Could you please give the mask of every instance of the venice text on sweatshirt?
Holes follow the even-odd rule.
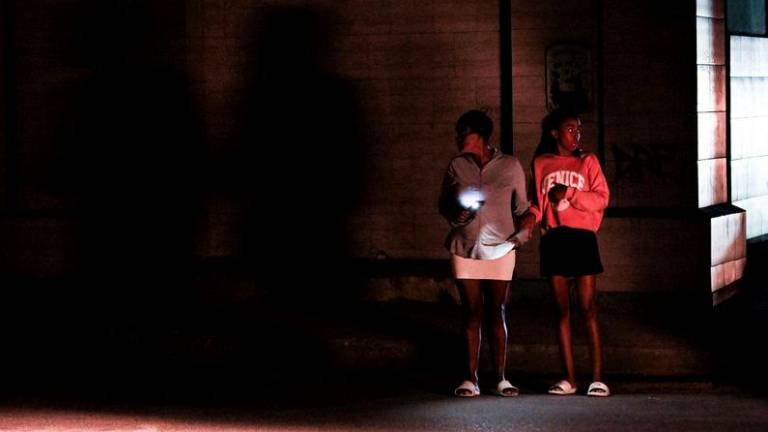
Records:
[[[556,227],[563,226],[589,230],[595,232],[599,229],[609,198],[609,189],[598,160],[594,153],[584,152],[577,156],[563,156],[552,154],[544,154],[534,158],[533,175],[535,191],[532,195],[533,200],[531,210],[540,222],[543,232]],[[550,203],[548,191],[558,183],[568,187],[564,200],[559,205]]]

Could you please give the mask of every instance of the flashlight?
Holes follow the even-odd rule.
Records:
[[[478,210],[484,205],[485,201],[485,197],[479,190],[475,189],[468,189],[459,194],[459,202],[462,208],[469,210],[474,212]]]

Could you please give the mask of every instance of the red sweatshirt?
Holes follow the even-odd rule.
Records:
[[[535,193],[531,194],[534,200],[530,209],[541,223],[542,231],[561,226],[590,230],[596,232],[600,226],[604,211],[608,204],[609,194],[607,183],[595,153],[583,152],[578,156],[562,156],[551,154],[544,154],[534,158],[533,169],[533,174]],[[562,184],[568,187],[565,197],[566,203],[561,203],[559,212],[550,202],[547,192],[556,184]]]

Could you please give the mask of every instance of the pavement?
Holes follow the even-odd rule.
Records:
[[[661,380],[619,380],[610,382],[614,394],[607,398],[592,398],[579,394],[565,397],[545,395],[546,384],[554,377],[510,378],[521,387],[521,396],[503,399],[486,393],[475,399],[460,399],[449,396],[452,385],[449,379],[395,374],[345,373],[286,381],[267,379],[237,386],[232,383],[201,387],[192,382],[161,388],[157,386],[146,388],[146,393],[135,392],[118,395],[49,394],[44,397],[15,396],[5,399],[0,409],[0,431],[84,431],[404,431],[683,431],[768,431],[768,400],[763,395],[745,392],[734,386],[697,381]]]
[[[606,353],[606,380],[614,394],[608,398],[546,396],[546,387],[559,378],[556,352],[545,290],[516,289],[510,303],[510,364],[507,377],[522,389],[519,398],[501,398],[485,394],[471,401],[450,397],[457,383],[460,341],[456,306],[449,302],[428,304],[422,302],[358,303],[329,308],[329,303],[254,302],[153,303],[132,301],[126,305],[116,293],[96,303],[93,289],[81,287],[78,281],[50,281],[4,286],[0,331],[4,351],[0,361],[0,431],[384,431],[505,431],[768,431],[768,356],[760,348],[768,328],[767,251],[751,254],[743,292],[709,313],[697,315],[666,299],[616,295],[600,296]],[[578,364],[587,365],[578,350],[585,342],[575,326]],[[589,384],[586,376],[578,377],[582,390]],[[480,383],[493,383],[483,375]]]

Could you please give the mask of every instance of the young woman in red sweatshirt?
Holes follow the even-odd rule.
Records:
[[[570,302],[569,279],[574,278],[580,306],[586,321],[589,338],[593,380],[587,392],[588,396],[607,396],[611,393],[602,380],[602,354],[596,307],[596,275],[603,272],[596,236],[609,200],[609,189],[596,155],[582,150],[580,142],[582,129],[580,119],[577,114],[557,108],[542,121],[542,136],[533,161],[534,188],[532,211],[541,223],[542,234],[540,248],[541,274],[549,278],[559,310],[559,325],[558,340],[566,377],[548,389],[550,394],[565,395],[574,394],[577,390],[572,351],[570,323]]]

